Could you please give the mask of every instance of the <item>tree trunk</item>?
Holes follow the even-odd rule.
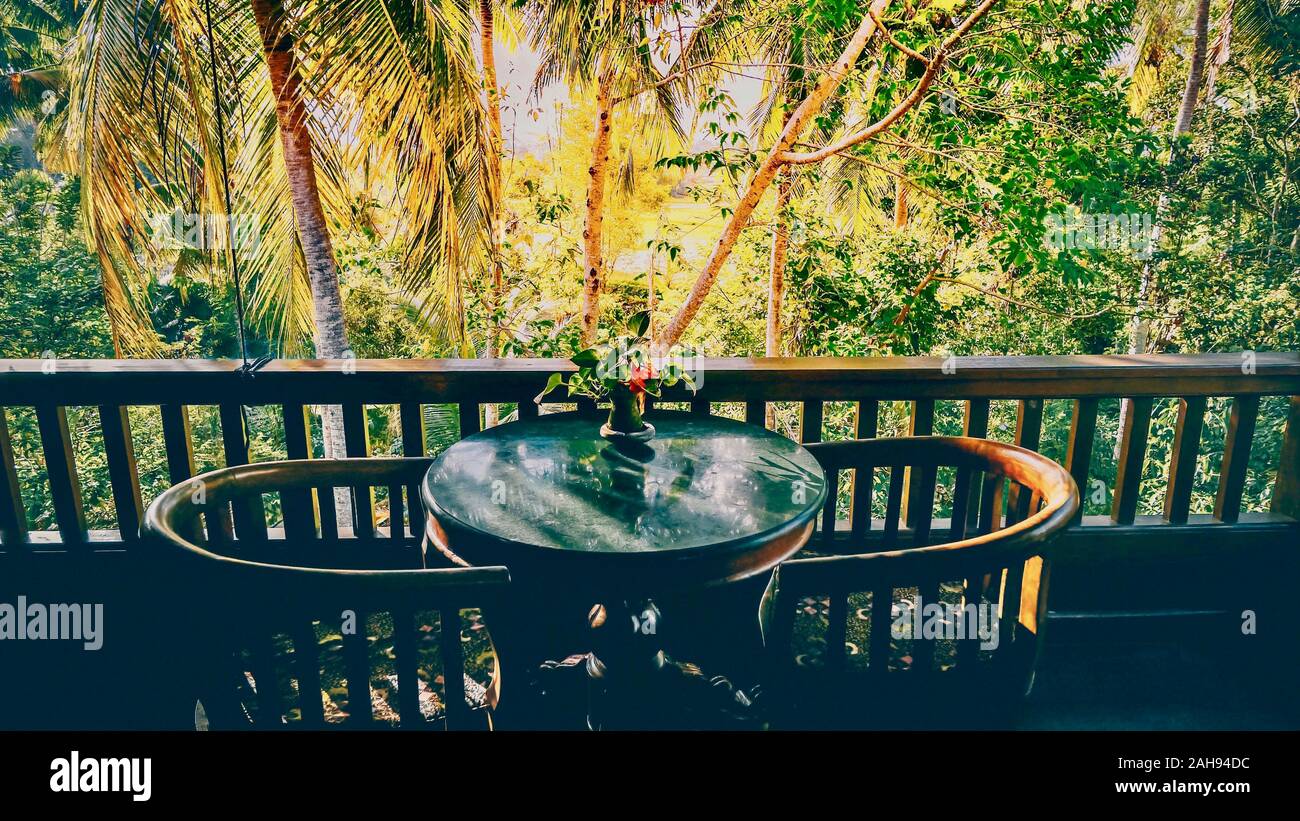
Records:
[[[349,347],[344,326],[338,270],[320,197],[313,157],[312,139],[307,124],[308,116],[303,98],[293,39],[285,26],[285,12],[282,0],[252,0],[252,9],[261,35],[273,93],[276,99],[277,116],[295,219],[307,267],[313,300],[317,356],[323,358],[342,358]]]
[[[1208,38],[1208,19],[1210,8],[1210,0],[1198,0],[1195,13],[1194,28],[1194,45],[1185,89],[1174,133],[1176,137],[1189,133],[1200,92],[1204,72]]]
[[[765,356],[772,357],[782,356],[782,314],[785,285],[784,276],[788,254],[789,226],[785,211],[790,200],[793,186],[792,171],[788,166],[782,170],[778,184],[770,258],[765,348]],[[769,429],[775,429],[775,406],[771,403],[765,403],[765,426]]]
[[[790,199],[793,185],[791,170],[787,167],[782,171],[778,189],[770,258],[765,353],[769,357],[781,356],[782,335],[781,316],[785,287],[784,274],[787,260],[789,228],[785,213]]]
[[[488,263],[490,274],[489,297],[489,317],[484,352],[484,358],[493,359],[499,355],[501,330],[498,314],[502,306],[504,287],[504,278],[501,254],[502,206],[502,163],[503,145],[500,108],[500,91],[497,79],[494,50],[494,21],[492,0],[479,0],[481,56],[486,94],[486,107],[488,118],[488,234]],[[491,427],[498,422],[498,410],[496,404],[487,404],[485,408],[485,425]]]
[[[683,304],[662,332],[658,342],[665,348],[676,344],[700,308],[718,277],[723,266],[763,196],[784,164],[780,156],[792,148],[800,135],[851,70],[866,44],[875,33],[876,26],[871,14],[867,14],[831,70],[820,79],[809,94],[789,118],[776,143],[762,161],[725,226],[711,254]],[[871,8],[877,18],[882,14],[889,0],[874,0]]]
[[[613,107],[613,72],[602,69],[598,82],[597,93],[597,115],[592,143],[586,206],[586,220],[583,233],[584,273],[580,344],[584,349],[595,343],[599,315],[599,300],[604,284],[604,277],[602,257],[604,207],[607,182]]]
[[[314,163],[312,141],[296,58],[294,41],[285,24],[286,17],[283,0],[252,0],[252,10],[261,36],[273,94],[295,220],[306,264],[312,296],[317,358],[342,359],[351,355],[345,330],[338,269],[320,196]],[[337,406],[324,406],[320,409],[322,420],[322,436],[326,458],[343,458],[346,454],[342,409]],[[336,505],[341,515],[350,513],[345,504],[346,496],[336,493]]]
[[[908,223],[908,187],[906,181],[900,176],[895,179],[895,197],[894,220],[894,228],[900,230],[906,227]]]

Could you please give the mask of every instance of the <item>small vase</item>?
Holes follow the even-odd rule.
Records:
[[[611,409],[607,422],[600,428],[600,435],[611,442],[647,442],[655,436],[655,428],[642,420],[643,394],[634,394],[626,385],[620,385],[611,392]]]

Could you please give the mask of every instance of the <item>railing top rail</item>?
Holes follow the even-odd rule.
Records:
[[[1024,356],[829,358],[705,358],[699,361],[703,377],[701,398],[718,401],[827,399],[1002,398],[1300,394],[1300,352],[1260,352],[1189,355]],[[0,405],[162,404],[167,403],[208,404],[237,401],[245,404],[366,402],[371,404],[400,402],[517,401],[541,391],[549,374],[574,368],[567,360],[548,359],[318,360],[274,360],[248,378],[237,373],[239,362],[228,360],[43,360],[0,360]],[[684,392],[666,398],[687,398]]]

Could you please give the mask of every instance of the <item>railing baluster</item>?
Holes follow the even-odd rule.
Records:
[[[877,437],[878,427],[879,405],[878,400],[870,399],[863,399],[856,402],[855,427],[855,437],[859,439],[868,439]]]
[[[967,526],[967,520],[974,485],[972,481],[974,469],[968,466],[957,466],[956,471],[953,500],[948,537],[948,541],[959,541],[964,539]]]
[[[289,546],[296,548],[302,546],[302,540],[311,540],[315,538],[317,526],[317,512],[311,490],[306,488],[296,489],[286,488],[280,492],[286,539],[296,543]],[[282,407],[286,453],[288,459],[301,460],[310,458],[311,453],[309,412],[306,406],[300,403],[286,403]]]
[[[1140,397],[1127,400],[1128,407],[1117,466],[1117,475],[1112,508],[1112,519],[1119,524],[1132,524],[1135,517],[1151,417],[1152,401],[1151,397]]]
[[[1027,399],[1018,402],[1015,441],[1017,446],[1036,452],[1040,444],[1044,407],[1043,399]],[[1021,493],[1021,486],[1013,481],[1008,492],[1008,512],[1014,515],[1017,521],[1024,519],[1028,512],[1029,498]]]
[[[303,403],[287,403],[282,406],[286,452],[287,459],[298,460],[311,458],[311,447],[309,410]]]
[[[1167,521],[1182,525],[1188,521],[1190,502],[1195,481],[1196,463],[1207,400],[1202,395],[1179,399],[1179,408],[1170,461],[1169,474],[1164,503],[1164,516]]]
[[[1227,523],[1236,522],[1239,517],[1251,446],[1261,397],[1255,395],[1235,397],[1233,403],[1225,437],[1224,450],[1214,512],[1214,519]]]
[[[1042,399],[1027,399],[1019,402],[1017,412],[1017,424],[1015,438],[1016,445],[1029,450],[1037,451],[1041,437],[1044,404]]]
[[[990,413],[990,401],[986,399],[971,399],[966,404],[963,427],[963,435],[972,438],[987,438]],[[983,485],[979,482],[972,482],[970,486],[970,498],[966,509],[967,513],[966,529],[977,527],[980,507],[980,494]]]
[[[1288,415],[1271,506],[1273,512],[1300,519],[1300,396],[1292,396],[1289,401]]]
[[[853,470],[850,514],[852,543],[855,548],[860,548],[863,540],[871,527],[872,511],[872,497],[874,481],[874,466],[863,464]]]
[[[463,651],[461,643],[459,610],[455,607],[443,607],[440,611],[439,645],[443,668],[445,703],[448,729],[456,729],[468,726],[469,709],[465,700]]]
[[[481,431],[480,407],[477,402],[462,402],[458,404],[459,434],[461,439]]]
[[[389,538],[398,545],[405,540],[405,533],[404,508],[402,498],[402,485],[393,484],[388,486],[389,522]]]
[[[127,406],[101,405],[98,410],[100,418],[110,482],[112,488],[119,532],[124,542],[138,542],[140,522],[143,516],[143,509],[136,458],[132,440]]]
[[[984,535],[1001,529],[1002,502],[1005,483],[1004,477],[998,474],[985,473],[982,485],[977,531],[977,535]]]
[[[822,442],[823,405],[820,400],[805,400],[802,404],[800,427],[800,441],[804,444]]]
[[[168,467],[169,481],[174,485],[182,483],[194,475],[196,470],[193,450],[190,421],[187,406],[179,404],[165,404],[160,406],[164,442]]]
[[[859,547],[871,527],[872,507],[872,496],[874,481],[874,466],[863,465],[853,470],[850,509],[851,535],[854,546]],[[878,426],[878,400],[864,399],[856,402],[855,417],[855,439],[870,439],[876,437]]]
[[[913,401],[909,424],[909,436],[930,436],[933,432],[935,413],[935,402],[932,398]],[[914,505],[911,500],[920,498],[924,493],[924,472],[910,466],[906,471],[910,477],[904,492],[903,506],[905,521],[910,528],[915,526],[920,510],[920,505]]]
[[[0,543],[13,552],[24,548],[26,544],[27,530],[26,518],[11,440],[4,408],[0,405]]]
[[[1098,404],[1097,398],[1082,398],[1074,401],[1065,465],[1078,486],[1081,496],[1087,496],[1090,464],[1095,439]],[[1075,517],[1074,522],[1081,521],[1084,505],[1081,503]]]
[[[405,402],[400,405],[399,409],[402,432],[402,452],[405,457],[423,457],[426,452],[425,445],[426,433],[422,407],[419,402]],[[407,484],[407,497],[411,536],[418,540],[423,538],[422,525],[424,518],[418,481],[413,481]],[[529,401],[532,411],[532,416],[536,416],[537,406]],[[521,417],[524,405],[520,403]]]
[[[972,438],[987,438],[990,414],[990,401],[986,399],[971,399],[966,404],[963,426],[963,435]]]
[[[61,541],[65,546],[83,544],[86,540],[86,522],[70,433],[65,408],[58,406],[41,405],[36,407],[37,420],[56,519]]]
[[[223,403],[218,406],[226,464],[230,467],[248,464],[250,459],[248,434],[242,405],[233,403]],[[232,501],[234,515],[235,531],[240,540],[265,541],[267,537],[267,527],[264,507],[260,496],[255,497],[241,496]]]
[[[900,463],[890,466],[890,479],[882,542],[882,547],[894,547],[898,540],[898,533],[900,524],[902,499],[904,490],[904,480],[905,468]]]
[[[347,456],[351,458],[363,458],[369,455],[368,431],[366,421],[365,407],[359,403],[344,403],[343,408],[344,431]],[[360,539],[368,539],[373,537],[375,528],[374,515],[373,492],[369,485],[364,484],[351,487],[353,504],[353,524],[356,537]]]
[[[339,537],[335,489],[331,487],[318,487],[316,491],[320,521],[320,531],[322,541],[329,542],[329,550],[336,550]]]
[[[914,470],[920,480],[918,484],[919,492],[912,500],[914,506],[913,539],[914,545],[921,546],[929,541],[933,517],[933,510],[936,490],[937,466],[932,464],[928,464]]]

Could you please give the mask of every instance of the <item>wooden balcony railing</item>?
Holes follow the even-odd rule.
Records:
[[[695,413],[730,413],[763,425],[767,403],[797,403],[800,439],[818,442],[828,430],[839,436],[951,433],[1009,439],[1035,451],[1050,440],[1087,499],[1092,496],[1094,458],[1114,443],[1099,436],[1099,418],[1114,419],[1119,400],[1129,405],[1115,458],[1113,487],[1103,488],[1110,512],[1085,514],[1063,541],[1053,575],[1052,610],[1058,617],[1228,611],[1300,547],[1300,353],[1260,353],[1256,355],[1005,357],[846,359],[706,359],[699,395],[673,394],[664,401],[686,401]],[[247,377],[230,361],[156,361],[0,360],[0,469],[0,580],[73,578],[92,589],[101,567],[137,554],[138,528],[146,498],[136,454],[140,431],[132,431],[132,406],[157,408],[167,482],[180,483],[195,474],[198,440],[191,428],[192,409],[215,405],[224,464],[250,462],[247,408],[270,405],[281,440],[274,455],[303,459],[312,455],[313,405],[342,405],[348,456],[369,454],[366,406],[395,405],[401,454],[422,456],[427,451],[424,405],[456,405],[461,437],[479,429],[485,403],[515,403],[523,416],[539,412],[532,402],[551,372],[572,367],[558,360],[276,361]],[[83,503],[85,444],[75,442],[68,409],[96,408],[94,461],[111,488],[113,523],[89,525]],[[1267,510],[1242,510],[1253,446],[1257,463],[1267,432],[1278,455],[1264,468],[1272,490]],[[1154,409],[1177,402],[1167,460],[1153,468],[1148,448]],[[40,453],[17,453],[11,423],[20,413],[34,419]],[[1227,401],[1221,447],[1203,448],[1210,435],[1207,410]],[[32,526],[30,494],[48,494],[54,526]],[[1193,512],[1193,490],[1218,475],[1211,511]],[[37,481],[20,482],[20,460],[44,462]],[[1257,430],[1262,401],[1270,403],[1269,431]],[[1015,418],[1001,438],[990,420],[1011,415]],[[1163,507],[1150,501],[1153,481],[1162,485]],[[1044,424],[1048,403],[1057,411]]]

